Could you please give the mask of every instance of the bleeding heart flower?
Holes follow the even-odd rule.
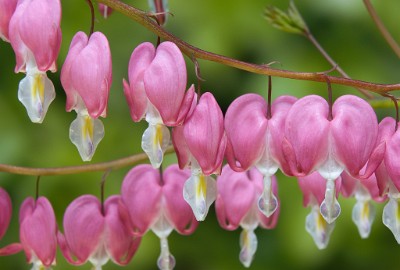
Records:
[[[263,190],[263,175],[254,167],[245,172],[235,172],[226,164],[217,180],[217,187],[218,193],[215,206],[218,220],[221,227],[227,230],[236,230],[240,225],[243,229],[240,238],[240,242],[241,250],[239,258],[245,267],[249,267],[252,261],[257,248],[257,239],[254,230],[259,226],[264,228],[271,229],[275,227],[279,216],[279,207],[270,217],[266,217],[258,208],[258,198],[261,194]],[[276,177],[272,176],[272,191],[277,197],[277,188]]]
[[[64,219],[63,223],[65,236],[60,233],[58,235],[58,239],[61,250],[68,262],[74,265],[81,265],[89,261],[93,264],[96,270],[101,269],[103,265],[107,263],[110,258],[119,265],[124,265],[128,264],[135,253],[141,241],[141,237],[133,237],[129,232],[128,226],[119,214],[119,208],[120,196],[115,195],[108,198],[103,207],[97,198],[91,195],[83,195],[72,202],[68,207],[64,215]]]
[[[61,14],[61,5],[59,0],[20,0],[10,21],[9,26],[9,38],[16,56],[16,62],[15,72],[27,72],[26,76],[19,84],[18,98],[23,103],[32,122],[41,123],[43,120],[50,104],[55,99],[55,91],[52,82],[47,78],[46,71],[50,70],[56,72],[56,59],[60,50],[61,40],[61,30],[60,26]]]
[[[170,132],[166,126],[177,126],[182,124],[190,110],[195,105],[196,101],[193,85],[186,93],[187,74],[186,73],[186,65],[182,54],[178,47],[172,42],[163,42],[156,48],[150,43],[146,42],[138,46],[132,53],[129,64],[129,79],[130,85],[124,79],[124,91],[130,110],[133,121],[138,122],[144,117],[149,124],[142,137],[142,148],[149,157],[150,161],[154,168],[158,168],[161,164],[163,159],[163,155],[170,142]]]
[[[377,180],[374,173],[369,178],[361,180],[355,178],[351,176],[346,172],[343,172],[341,176],[342,180],[341,185],[341,192],[344,197],[350,197],[352,196],[356,198],[357,202],[354,206],[352,212],[352,220],[357,226],[360,236],[365,239],[369,236],[374,218],[375,218],[376,212],[375,208],[371,201],[372,200],[379,202],[386,200],[386,196],[380,196]]]
[[[76,110],[77,114],[77,118],[72,123],[70,127],[70,139],[76,146],[81,156],[84,161],[90,161],[95,151],[98,144],[104,136],[104,127],[102,123],[98,118],[101,116],[106,117],[108,97],[112,81],[112,71],[111,54],[107,38],[101,32],[95,32],[88,38],[86,34],[82,32],[78,32],[74,37],[71,43],[70,48],[61,72],[61,81],[67,96],[66,111]]]
[[[322,215],[320,209],[323,203],[326,199],[325,190],[329,190],[329,192],[333,192],[335,199],[338,195],[338,191],[340,188],[341,181],[340,177],[333,182],[327,182],[317,171],[311,174],[303,177],[298,177],[298,182],[303,195],[303,203],[304,207],[311,207],[311,213],[306,218],[306,230],[312,237],[315,243],[319,249],[325,249],[329,242],[330,236],[335,226],[335,222],[328,223]],[[329,186],[333,184],[334,186]],[[338,211],[340,212],[340,207]]]
[[[161,254],[158,260],[158,267],[161,269],[172,269],[175,265],[175,260],[169,251],[167,238],[174,229],[181,234],[187,235],[193,233],[198,224],[189,206],[180,195],[182,191],[184,183],[190,174],[188,170],[180,170],[177,165],[170,165],[161,175],[159,170],[155,169],[150,165],[145,164],[134,167],[125,177],[121,189],[122,202],[120,206],[121,215],[130,220],[132,233],[135,235],[143,235],[150,229],[160,238],[161,244]]]
[[[227,141],[223,125],[223,115],[221,110],[213,95],[207,92],[202,95],[198,104],[182,126],[175,127],[173,131],[173,142],[178,158],[180,169],[190,165],[192,173],[191,177],[187,180],[184,187],[183,196],[192,208],[197,220],[201,221],[205,219],[209,208],[216,198],[216,182],[208,175],[213,174],[220,174]]]
[[[0,38],[7,42],[9,42],[9,24],[12,16],[16,8],[16,7],[18,0],[0,0],[0,10],[2,11],[0,14]]]
[[[271,216],[278,207],[277,199],[271,191],[271,182],[269,178],[280,168],[287,174],[290,174],[289,166],[284,157],[282,149],[282,142],[284,137],[285,121],[289,110],[296,100],[296,98],[289,96],[282,96],[275,100],[271,107],[271,116],[268,115],[268,107],[264,98],[256,94],[246,94],[234,100],[228,109],[225,118],[225,128],[228,140],[226,152],[226,157],[231,168],[236,171],[244,171],[254,166],[256,166],[265,177],[264,192],[260,195],[259,202],[260,209],[267,216]]]
[[[46,270],[56,263],[57,237],[57,226],[54,211],[48,199],[44,197],[40,197],[36,200],[30,197],[29,196],[23,203],[20,209],[19,219],[20,223],[20,238],[21,244],[25,252],[28,262],[33,264],[33,270],[41,270],[44,266]]]
[[[400,169],[398,153],[399,153],[400,133],[397,128],[396,120],[390,117],[386,117],[379,123],[379,134],[378,143],[383,143],[386,145],[386,149],[383,161],[378,168],[375,173],[377,179],[380,192],[381,195],[388,195],[389,201],[384,208],[383,215],[383,222],[391,231],[395,237],[396,241],[400,244],[400,217],[399,213],[400,209]]]
[[[335,197],[334,183],[329,183],[337,179],[344,170],[356,178],[368,178],[380,164],[383,157],[385,147],[383,143],[376,146],[378,127],[376,115],[370,105],[359,97],[348,95],[338,98],[330,111],[328,103],[319,96],[311,95],[298,100],[291,108],[286,120],[285,135],[283,142],[283,149],[285,157],[294,175],[300,177],[308,175],[313,171],[317,171],[328,181],[325,200],[321,205],[321,213],[328,223],[332,223],[338,216],[340,212],[340,206]],[[359,172],[367,165],[363,175]],[[328,193],[329,186],[334,189]]]
[[[0,215],[0,240],[4,236],[8,228],[11,219],[12,211],[12,205],[11,200],[8,194],[4,189],[0,188],[0,210],[1,208]],[[12,244],[5,246],[7,247],[0,248],[0,256],[6,256],[11,255],[17,253],[22,250],[22,245],[18,243],[14,243]]]

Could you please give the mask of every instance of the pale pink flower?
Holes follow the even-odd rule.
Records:
[[[64,224],[64,234],[58,233],[58,239],[61,250],[68,262],[74,265],[81,265],[89,261],[93,264],[96,270],[99,269],[111,259],[115,263],[119,265],[124,265],[128,264],[135,253],[141,241],[141,237],[134,237],[130,234],[128,225],[121,217],[119,213],[119,208],[120,196],[115,195],[108,198],[102,206],[100,202],[97,198],[91,195],[83,195],[72,202],[68,207],[64,215],[63,226]]]
[[[104,127],[99,117],[106,117],[109,93],[112,81],[112,71],[111,54],[107,38],[101,32],[95,32],[88,38],[86,34],[82,32],[78,32],[74,37],[70,46],[69,51],[61,71],[61,82],[67,96],[66,111],[76,110],[77,114],[77,118],[72,123],[70,127],[70,139],[77,147],[81,156],[84,161],[90,161],[95,151],[98,144],[104,136]]]
[[[19,219],[20,223],[20,238],[21,244],[25,252],[28,262],[33,264],[33,269],[38,270],[43,268],[47,269],[56,264],[57,236],[57,226],[54,211],[48,199],[44,197],[40,197],[36,200],[29,196],[23,203],[20,209]]]
[[[256,166],[265,177],[264,192],[260,195],[259,202],[260,209],[265,215],[270,216],[278,208],[277,199],[271,191],[271,182],[269,178],[280,168],[287,174],[290,174],[289,166],[284,157],[282,149],[282,141],[284,137],[285,121],[289,110],[296,100],[296,98],[289,96],[281,96],[274,101],[270,109],[271,116],[268,115],[268,107],[264,98],[256,94],[246,94],[235,99],[229,107],[225,117],[225,128],[228,140],[226,152],[226,157],[229,164],[234,171],[244,171],[254,166]]]
[[[334,195],[334,183],[328,183],[334,181],[344,170],[356,178],[368,178],[379,165],[383,157],[385,147],[383,143],[376,145],[378,132],[378,125],[376,116],[370,105],[359,97],[348,95],[342,96],[335,101],[332,107],[332,113],[330,117],[329,106],[326,100],[319,96],[311,95],[298,100],[291,108],[286,119],[285,134],[283,141],[283,152],[293,175],[300,177],[308,175],[314,171],[318,171],[328,182],[325,200],[321,205],[321,213],[328,223],[334,222],[340,212],[340,207]],[[361,170],[366,166],[365,170],[361,175]],[[332,187],[331,193],[328,187]]]
[[[217,180],[217,187],[218,193],[215,205],[216,209],[216,213],[220,226],[227,230],[236,230],[240,225],[243,229],[240,238],[240,243],[241,249],[239,257],[244,266],[249,267],[251,263],[257,248],[257,239],[254,230],[259,226],[267,229],[271,229],[275,227],[279,216],[279,207],[270,217],[266,217],[258,208],[258,199],[263,191],[263,175],[254,167],[245,172],[235,172],[226,164]],[[276,177],[272,176],[272,191],[277,197],[277,188]]]
[[[132,234],[140,236],[144,234],[150,229],[160,238],[161,244],[161,253],[158,262],[159,269],[172,269],[175,264],[175,260],[169,251],[167,238],[174,229],[181,234],[187,235],[193,233],[198,224],[190,208],[181,195],[184,183],[190,174],[188,170],[180,170],[177,165],[171,165],[161,175],[159,170],[153,168],[151,165],[144,164],[137,166],[130,170],[124,179],[121,190],[122,203],[120,206],[121,215],[130,221]]]
[[[304,207],[311,207],[311,213],[306,218],[306,225],[305,223],[306,230],[312,237],[315,243],[319,249],[325,249],[329,242],[330,237],[335,225],[334,221],[328,223],[322,215],[320,209],[325,199],[325,189],[332,191],[336,200],[341,183],[341,178],[335,179],[335,182],[327,182],[318,172],[314,172],[304,177],[298,177],[298,183],[303,194],[303,203]],[[340,214],[340,208],[336,209]],[[333,183],[334,187],[330,186]]]
[[[186,71],[186,65],[182,54],[178,47],[173,43],[168,41],[162,43],[156,48],[149,42],[143,43],[134,49],[129,62],[129,84],[124,79],[124,92],[129,106],[132,119],[137,122],[144,118],[149,123],[149,127],[145,131],[142,138],[142,148],[149,157],[150,161],[154,168],[158,168],[161,164],[163,159],[163,155],[170,142],[170,132],[166,126],[176,126],[181,125],[189,112],[196,102],[193,85],[186,91],[187,76]]]
[[[175,127],[173,130],[173,142],[178,158],[180,169],[190,165],[192,173],[191,177],[185,183],[183,194],[185,199],[191,207],[198,221],[204,220],[208,212],[210,206],[216,198],[216,184],[210,175],[220,173],[226,147],[227,141],[223,125],[223,115],[221,110],[213,95],[208,92],[202,95],[198,104],[182,126]],[[197,192],[200,188],[203,192]]]
[[[16,63],[15,72],[27,72],[26,76],[19,84],[18,98],[23,103],[32,122],[41,123],[43,120],[50,104],[55,99],[55,91],[52,82],[47,78],[46,71],[56,72],[56,61],[60,49],[61,41],[61,30],[60,26],[61,16],[61,5],[59,0],[19,0],[17,6],[9,24],[9,38],[16,56]]]

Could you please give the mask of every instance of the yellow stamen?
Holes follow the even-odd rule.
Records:
[[[327,226],[327,223],[321,214],[318,212],[317,222],[317,226],[318,230],[323,231],[325,231]]]
[[[367,202],[363,202],[363,206],[361,214],[361,219],[363,219],[364,220],[369,218],[370,214],[370,210],[369,203]]]
[[[161,146],[162,144],[163,138],[162,129],[162,125],[160,124],[156,124],[156,133],[154,137],[153,144],[153,145],[157,145]]]
[[[82,134],[83,138],[85,138],[89,137],[91,141],[93,138],[93,122],[89,115],[85,115],[83,119],[84,123],[82,130]]]
[[[198,198],[202,196],[206,197],[207,188],[207,184],[205,176],[202,174],[200,174],[199,177],[199,181],[197,185],[196,192],[196,197]]]
[[[38,96],[40,99],[41,103],[43,103],[44,99],[44,89],[43,76],[42,74],[38,74],[34,76],[34,81],[32,87],[32,95],[34,101]]]

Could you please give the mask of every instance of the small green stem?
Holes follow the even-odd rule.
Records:
[[[376,12],[371,3],[369,0],[363,0],[364,3],[372,19],[380,32],[384,38],[396,55],[400,58],[400,47],[386,28],[385,26]]]

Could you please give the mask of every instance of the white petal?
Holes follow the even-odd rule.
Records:
[[[47,77],[45,73],[37,71],[38,72],[29,72],[24,79],[22,79],[19,85],[18,98],[25,107],[27,111],[28,115],[32,122],[37,123],[42,123],[47,111],[50,104],[55,98],[55,92],[53,84]]]
[[[272,186],[272,179],[270,175],[264,175],[264,179],[263,184],[264,185],[262,194],[259,198],[258,203],[259,210],[266,216],[269,217],[275,212],[278,207],[278,201],[276,197],[273,193]]]
[[[400,244],[400,215],[399,200],[390,196],[389,202],[388,202],[384,208],[383,213],[383,217],[382,217],[384,225],[388,227],[390,229],[394,236],[397,242]]]
[[[242,263],[245,267],[250,267],[250,265],[253,259],[257,249],[258,243],[257,238],[253,230],[249,230],[243,229],[243,230],[240,235],[240,244],[241,250],[239,256],[239,258]]]
[[[313,206],[311,212],[306,218],[306,230],[312,237],[315,243],[319,249],[323,249],[326,248],[329,242],[330,236],[334,228],[335,223],[334,222],[330,224],[326,222],[326,221],[321,215],[317,206]]]
[[[335,184],[335,180],[327,180],[325,194],[325,198],[320,207],[320,211],[324,219],[330,224],[334,222],[340,214],[341,210],[340,206],[336,198]]]
[[[208,213],[209,208],[216,198],[216,182],[210,176],[206,176],[201,173],[198,169],[192,167],[192,174],[190,178],[185,182],[183,192],[183,196],[186,202],[190,205],[195,216],[198,221],[203,221]]]
[[[174,268],[176,263],[175,260],[174,256],[169,252],[168,242],[166,236],[164,239],[164,237],[160,239],[161,251],[161,253],[157,261],[158,268],[161,270],[170,270]]]
[[[90,161],[92,158],[99,142],[101,141],[104,136],[104,127],[102,123],[99,119],[95,119],[91,118],[88,114],[79,111],[75,120],[71,123],[70,130],[70,140],[74,143],[78,150],[83,161]]]
[[[372,224],[374,220],[376,213],[375,207],[372,204],[370,200],[357,200],[357,202],[353,208],[352,213],[352,219],[353,221],[356,225],[358,229],[360,235],[362,239],[368,238],[369,235],[371,230]]]
[[[142,141],[141,145],[143,150],[148,156],[151,163],[154,168],[159,168],[163,160],[163,156],[170,142],[170,132],[168,128],[162,124],[155,124],[149,123],[149,127],[145,131],[142,137]]]

